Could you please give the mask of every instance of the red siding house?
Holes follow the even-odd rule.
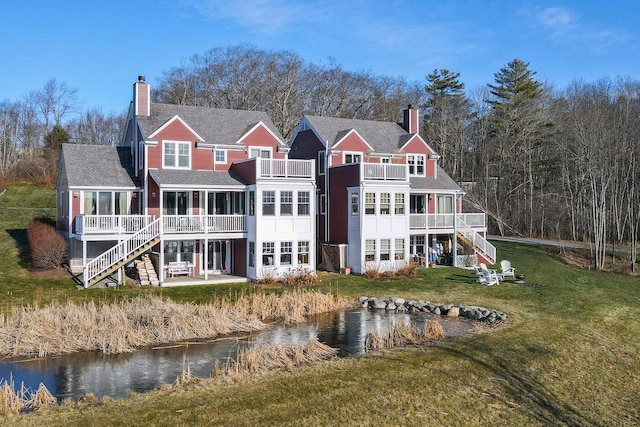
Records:
[[[65,144],[62,149],[57,187],[58,205],[58,227],[70,243],[71,267],[86,288],[105,280],[121,282],[123,269],[143,254],[147,253],[159,285],[247,280],[286,274],[295,269],[316,271],[315,161],[288,158],[288,147],[268,116],[262,112],[221,109],[151,103],[149,86],[142,75],[133,85],[133,96],[121,147]]]
[[[304,116],[291,140],[289,158],[314,160],[317,172],[319,216],[316,243],[320,261],[325,268],[348,267],[358,273],[371,269],[382,271],[396,269],[413,260],[423,265],[438,264],[469,266],[478,262],[495,263],[495,249],[486,239],[486,224],[484,213],[463,213],[461,209],[464,192],[438,165],[439,156],[419,135],[418,111],[410,106],[404,111],[402,123]],[[335,256],[335,247],[339,248],[340,257]]]

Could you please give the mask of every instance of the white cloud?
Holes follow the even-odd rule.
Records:
[[[561,8],[547,8],[538,11],[536,14],[537,21],[545,28],[555,31],[566,31],[571,29],[576,19],[574,13],[567,9]]]
[[[184,4],[192,7],[194,11],[208,19],[217,21],[232,20],[237,24],[248,29],[253,32],[271,34],[281,32],[299,17],[300,8],[297,4],[289,3],[285,0],[249,0],[239,1],[217,0],[185,0]]]

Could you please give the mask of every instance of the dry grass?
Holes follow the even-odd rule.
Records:
[[[368,351],[373,351],[381,349],[391,349],[410,345],[423,343],[427,341],[440,339],[445,337],[445,333],[440,323],[436,321],[429,320],[422,329],[418,327],[412,321],[408,324],[400,323],[390,323],[385,336],[383,337],[377,333],[371,332],[366,336],[365,343],[365,349]]]
[[[58,400],[51,394],[44,384],[40,383],[39,387],[35,392],[31,392],[29,389],[25,389],[23,384],[17,391],[12,379],[8,382],[5,380],[0,386],[0,416],[5,416],[11,414],[16,414],[25,411],[33,411],[44,407],[56,405]]]
[[[0,319],[0,357],[31,356],[42,357],[80,351],[98,351],[108,354],[131,352],[141,347],[184,340],[209,338],[224,334],[262,330],[267,320],[282,319],[290,323],[304,320],[305,316],[334,310],[347,306],[346,302],[316,291],[292,291],[279,295],[259,293],[241,296],[232,304],[226,298],[207,304],[181,304],[154,296],[147,296],[111,304],[88,302],[81,304],[69,303],[65,305],[53,304],[40,308],[28,306],[13,310],[11,315]]]
[[[319,342],[317,338],[313,337],[306,346],[298,345],[268,345],[251,348],[245,351],[240,351],[237,356],[236,360],[229,362],[222,373],[226,375],[233,375],[262,372],[267,370],[276,369],[291,369],[298,366],[308,365],[335,356],[338,350]]]

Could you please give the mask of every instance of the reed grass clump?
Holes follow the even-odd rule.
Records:
[[[25,388],[23,383],[18,390],[11,378],[9,381],[5,380],[0,384],[0,416],[5,416],[11,414],[15,414],[26,411],[33,411],[46,406],[52,406],[57,404],[57,400],[49,391],[43,383],[40,383],[38,389],[34,392],[29,389]]]
[[[236,359],[228,362],[222,370],[214,369],[214,372],[225,375],[233,375],[251,373],[256,373],[272,369],[291,369],[299,366],[308,365],[335,356],[338,350],[331,347],[318,341],[317,337],[313,337],[309,341],[307,345],[268,345],[253,347],[247,350],[239,351]]]
[[[374,332],[370,332],[365,339],[365,351],[373,351],[381,349],[390,349],[423,343],[427,341],[444,338],[445,334],[444,330],[438,321],[428,320],[423,328],[418,327],[413,321],[408,324],[391,322],[384,336]]]
[[[287,323],[303,321],[306,316],[347,307],[350,303],[316,291],[296,290],[280,295],[260,293],[242,295],[233,303],[224,298],[206,304],[178,303],[155,296],[145,296],[113,303],[96,303],[92,301],[83,303],[51,304],[41,308],[27,306],[14,309],[11,315],[4,317],[0,325],[0,356],[6,357],[29,356],[43,357],[81,351],[99,351],[106,354],[126,353],[141,347],[186,340],[210,338],[225,334],[248,332],[264,329],[267,320],[282,319]]]

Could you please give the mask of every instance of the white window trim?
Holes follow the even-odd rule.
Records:
[[[360,157],[360,162],[357,163],[362,163],[363,161],[364,155],[362,152],[348,151],[343,151],[342,162],[344,164],[348,164],[346,161],[346,156],[349,155],[356,155]]]
[[[187,141],[164,140],[162,146],[162,165],[163,169],[191,169],[191,142]],[[166,148],[167,144],[175,144],[176,150],[175,155],[176,166],[167,166],[165,163],[165,156]],[[179,153],[179,149],[178,149],[180,145],[188,145],[188,166],[178,166]]]
[[[413,167],[414,167],[414,171],[417,171],[417,164],[418,166],[417,159],[422,157],[423,173],[421,174],[415,173],[411,173],[411,167],[409,166],[409,176],[413,176],[424,177],[426,176],[426,171],[427,167],[426,162],[426,156],[423,154],[408,154],[407,157],[407,165],[409,165],[409,159],[412,157],[414,158],[414,162]]]
[[[248,158],[262,158],[261,156],[257,157],[251,157],[251,150],[259,150],[260,152],[264,151],[268,151],[269,153],[269,159],[273,159],[273,147],[259,146],[248,146],[247,148],[247,152]]]
[[[221,149],[217,149],[215,150],[214,151],[214,163],[217,164],[227,164],[227,150]],[[222,152],[223,154],[224,159],[221,161],[216,158],[218,152]]]

